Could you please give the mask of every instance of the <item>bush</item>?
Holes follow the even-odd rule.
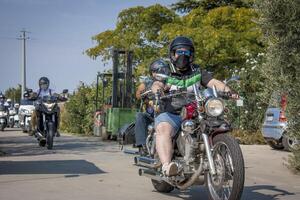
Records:
[[[261,132],[260,131],[252,132],[241,130],[235,130],[230,134],[233,136],[238,140],[239,140],[240,144],[248,145],[257,144],[266,144],[266,143],[263,137]]]
[[[93,100],[95,96],[95,92],[94,87],[81,84],[74,93],[65,104],[61,111],[61,130],[67,132],[80,134],[89,135],[92,133],[93,124],[94,102]]]

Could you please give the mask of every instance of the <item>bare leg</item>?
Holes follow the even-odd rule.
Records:
[[[172,126],[168,123],[166,122],[162,122],[158,124],[156,128],[156,149],[158,153],[160,160],[163,165],[171,162],[173,151],[172,140],[171,136],[173,132],[174,131]]]

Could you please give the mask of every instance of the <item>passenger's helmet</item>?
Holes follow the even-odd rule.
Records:
[[[46,77],[41,77],[39,80],[39,85],[40,89],[47,90],[49,88],[50,82],[48,78]]]
[[[12,103],[12,101],[9,97],[6,102],[10,104]]]
[[[169,63],[165,61],[162,59],[158,59],[154,61],[150,64],[150,73],[155,73],[169,75],[170,73],[170,68]]]
[[[189,63],[187,64],[191,64],[193,61],[194,57],[194,53],[195,49],[194,50],[194,45],[191,39],[188,38],[183,36],[178,36],[170,43],[169,50],[169,56],[171,61],[174,65],[176,69],[182,70],[183,66],[176,66],[176,61],[175,54],[176,50],[181,48],[185,48],[190,51],[189,59],[188,61]]]

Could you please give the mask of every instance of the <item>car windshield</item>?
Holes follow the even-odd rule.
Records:
[[[31,100],[25,99],[21,99],[20,105],[33,105],[33,101]]]

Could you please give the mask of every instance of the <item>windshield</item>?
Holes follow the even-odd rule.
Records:
[[[20,105],[33,105],[33,101],[31,100],[25,99],[21,99]]]

